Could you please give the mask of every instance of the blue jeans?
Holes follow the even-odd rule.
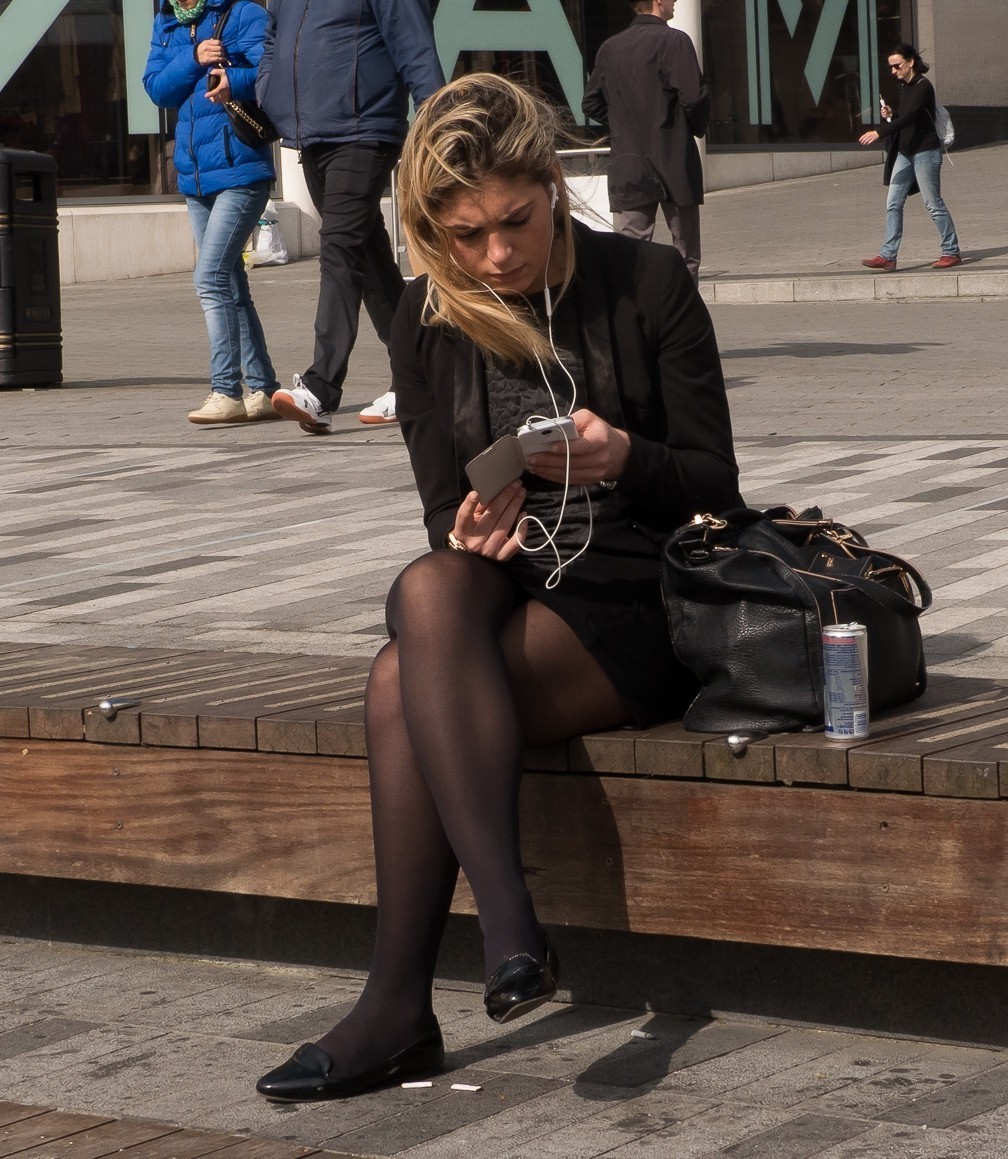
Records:
[[[279,386],[268,352],[264,332],[253,302],[243,259],[243,248],[265,208],[269,194],[269,181],[223,190],[207,196],[187,196],[186,201],[192,229],[199,251],[193,279],[205,317],[211,352],[210,369],[211,389],[234,398],[242,398],[242,369],[250,391],[264,391],[270,396]]]
[[[932,218],[940,236],[942,255],[959,255],[960,246],[953,221],[941,195],[940,178],[942,154],[940,149],[921,151],[912,157],[898,154],[891,174],[887,202],[886,237],[879,254],[886,259],[895,260],[902,240],[903,228],[903,211],[912,183],[916,180],[926,207]]]

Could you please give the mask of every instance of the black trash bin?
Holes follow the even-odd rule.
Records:
[[[0,387],[44,386],[62,383],[62,347],[55,160],[46,155],[0,147]]]

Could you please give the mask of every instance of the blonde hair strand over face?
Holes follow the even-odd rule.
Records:
[[[428,275],[427,323],[456,326],[490,356],[517,365],[556,357],[528,307],[506,305],[452,261],[450,234],[440,223],[452,199],[462,190],[479,190],[488,177],[557,184],[558,238],[563,246],[565,265],[561,295],[573,276],[574,251],[568,192],[559,167],[557,147],[564,134],[557,111],[544,98],[496,74],[474,72],[445,86],[421,105],[404,145],[398,180],[398,195],[403,228],[412,253]]]

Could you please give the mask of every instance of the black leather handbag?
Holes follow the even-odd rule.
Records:
[[[225,101],[223,106],[233,133],[244,144],[253,148],[265,146],[278,140],[280,135],[270,118],[256,100],[233,100]],[[233,1],[220,19],[215,29],[215,36],[223,42],[223,33],[234,6]],[[233,62],[226,58],[219,63],[224,67],[231,67]]]
[[[699,515],[671,535],[662,549],[661,578],[673,647],[679,659],[696,675],[702,687],[683,718],[686,729],[715,732],[742,730],[779,731],[819,725],[824,721],[823,626],[856,621],[867,628],[869,709],[880,710],[908,702],[923,693],[928,681],[918,616],[931,605],[931,590],[916,568],[896,555],[869,547],[862,535],[811,508],[799,514],[782,506],[763,512],[742,508],[717,516]]]
[[[224,107],[233,132],[238,139],[250,147],[259,147],[270,144],[279,139],[279,133],[266,113],[257,102],[248,100],[232,100],[225,102]]]

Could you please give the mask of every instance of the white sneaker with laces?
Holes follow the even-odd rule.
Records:
[[[197,409],[190,412],[187,417],[190,422],[199,425],[222,424],[231,424],[247,421],[248,417],[243,400],[233,398],[218,391],[211,391],[201,406]]]
[[[244,404],[248,421],[272,420],[280,419],[281,415],[274,410],[270,397],[263,391],[254,391],[245,397]]]
[[[282,418],[297,421],[306,433],[315,434],[330,434],[332,429],[331,413],[324,410],[321,403],[309,389],[305,387],[299,374],[293,374],[293,388],[289,390],[282,389],[275,391],[272,397],[272,407]]]
[[[395,392],[390,390],[378,398],[370,405],[362,410],[359,415],[359,420],[366,424],[378,424],[393,423],[398,422],[395,411]]]

